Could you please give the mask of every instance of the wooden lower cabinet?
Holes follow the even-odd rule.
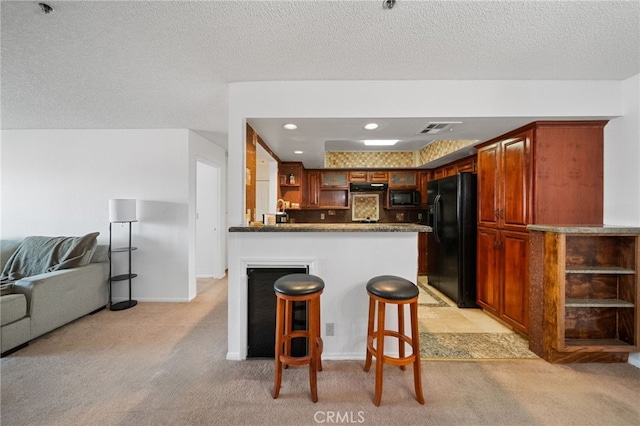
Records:
[[[549,362],[627,362],[629,353],[639,351],[640,337],[639,294],[640,228],[590,227],[565,227],[537,226],[531,230],[531,274],[530,297],[532,314],[541,319],[533,324],[529,336],[531,350]]]
[[[418,275],[426,275],[428,271],[427,264],[427,243],[428,233],[418,233]]]
[[[527,334],[528,330],[528,232],[521,232],[507,231],[495,228],[479,227],[477,235],[477,301],[478,305],[522,333]]]
[[[528,285],[529,281],[528,270],[529,272],[528,264],[529,236],[527,232],[523,232],[501,231],[502,235],[503,274],[501,300],[502,298],[500,317],[516,329],[526,334],[528,333]]]
[[[501,278],[500,269],[501,259],[500,252],[497,248],[497,242],[500,239],[498,230],[493,228],[478,228],[477,235],[477,304],[487,311],[499,317],[500,304],[499,291],[501,283]]]

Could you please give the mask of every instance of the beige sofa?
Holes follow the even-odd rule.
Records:
[[[72,267],[51,271],[17,279],[0,298],[1,333],[0,340],[0,351],[3,356],[25,346],[31,340],[83,316],[104,308],[108,303],[108,246],[94,244],[89,251],[84,252],[83,259],[74,262]],[[4,271],[7,263],[20,246],[22,241],[4,240],[0,242],[0,270]]]

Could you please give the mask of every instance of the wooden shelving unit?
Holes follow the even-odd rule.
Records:
[[[549,362],[622,362],[627,360],[629,352],[638,351],[640,339],[639,330],[639,276],[640,230],[625,228],[593,227],[560,228],[530,227],[532,262],[531,289],[532,314],[542,316],[541,328],[530,331],[530,348]]]
[[[137,301],[132,299],[132,280],[137,277],[137,274],[132,273],[132,252],[138,249],[132,246],[132,225],[133,221],[122,222],[128,224],[128,246],[115,248],[112,247],[112,237],[113,233],[112,228],[112,223],[110,223],[109,230],[109,265],[110,269],[109,274],[109,298],[110,310],[117,311],[128,309],[137,305]],[[128,253],[128,273],[113,276],[113,253]],[[118,303],[112,303],[112,289],[113,283],[119,281],[128,281],[128,300],[122,301]]]

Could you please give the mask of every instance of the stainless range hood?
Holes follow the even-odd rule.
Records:
[[[381,191],[385,191],[388,187],[388,183],[356,182],[352,182],[350,185],[350,192],[362,192]]]

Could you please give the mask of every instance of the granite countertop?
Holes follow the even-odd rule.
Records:
[[[229,228],[229,232],[431,232],[431,227],[424,225],[405,223],[325,223],[280,223],[282,224],[259,226],[234,226]]]
[[[579,234],[604,234],[608,233],[615,234],[625,233],[634,234],[640,234],[640,227],[605,225],[539,225],[528,225],[527,229],[531,231],[554,232],[572,234],[570,233]]]

